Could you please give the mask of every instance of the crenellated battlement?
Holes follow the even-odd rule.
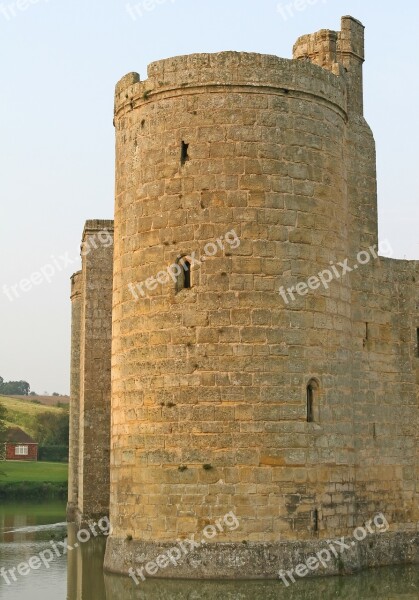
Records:
[[[117,83],[115,97],[115,114],[116,118],[159,97],[187,94],[189,89],[204,88],[207,92],[209,87],[221,90],[227,86],[233,91],[235,87],[241,91],[253,92],[257,90],[270,88],[284,94],[314,95],[337,106],[340,110],[346,113],[347,107],[346,80],[335,76],[344,72],[330,73],[310,63],[254,53],[229,52],[211,54],[197,54],[175,57],[151,63],[148,68],[148,80],[141,81],[138,73],[128,73]]]
[[[139,74],[135,72],[128,73],[116,84],[115,97],[115,116],[118,117],[148,102],[157,95],[172,94],[176,91],[183,94],[192,89],[211,86],[215,88],[230,86],[253,88],[262,87],[318,96],[337,105],[346,112],[350,110],[362,113],[362,65],[364,61],[364,26],[353,17],[343,17],[341,31],[324,30],[299,37],[293,49],[293,59],[286,59],[271,55],[231,51],[212,54],[207,53],[180,56],[153,62],[148,66],[147,79],[142,82]]]

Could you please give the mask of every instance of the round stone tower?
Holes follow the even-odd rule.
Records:
[[[353,525],[354,444],[352,427],[350,350],[351,322],[349,278],[329,277],[334,266],[349,254],[348,129],[351,119],[361,119],[359,94],[349,107],[350,61],[343,65],[349,54],[352,26],[359,37],[361,25],[350,19],[345,40],[348,51],[336,53],[338,34],[319,36],[322,66],[313,63],[300,42],[295,60],[245,53],[199,54],[168,59],[151,64],[145,82],[135,72],[127,75],[117,84],[115,108],[116,148],[116,190],[112,371],[111,535],[107,545],[106,569],[126,573],[132,566],[150,577],[255,577],[275,574],[282,541],[307,541],[348,531]],[[184,544],[193,534],[202,546],[163,566],[149,567],[165,549]],[[323,500],[331,480],[343,485],[330,511],[323,510]]]

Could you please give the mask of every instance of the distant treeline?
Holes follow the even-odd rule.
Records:
[[[38,460],[48,462],[60,462],[67,463],[68,461],[69,448],[68,445],[56,445],[52,446],[39,446],[38,451]]]
[[[30,392],[30,384],[25,381],[13,381],[5,382],[3,378],[0,375],[0,394],[5,395],[19,395],[28,396]]]

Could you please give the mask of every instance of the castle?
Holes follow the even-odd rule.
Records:
[[[131,72],[117,84],[115,99],[116,159],[115,221],[87,221],[83,235],[82,271],[72,277],[71,453],[68,516],[80,525],[110,512],[113,531],[107,542],[105,569],[122,574],[145,567],[149,576],[183,578],[242,578],[277,577],[279,569],[290,569],[298,558],[316,553],[324,541],[349,535],[381,513],[389,524],[389,530],[360,541],[316,573],[335,573],[367,566],[419,561],[419,443],[418,394],[419,370],[419,263],[380,256],[377,228],[376,160],[374,138],[363,116],[364,25],[352,17],[342,17],[341,32],[324,30],[297,39],[292,60],[259,54],[228,52],[175,57],[150,64],[146,81]],[[206,530],[214,533],[180,561],[148,568],[160,553]],[[232,513],[240,526],[228,529],[214,525]],[[113,246],[99,243],[104,231],[115,237]]]

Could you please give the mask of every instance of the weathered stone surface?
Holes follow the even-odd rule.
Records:
[[[79,452],[79,433],[80,411],[80,350],[81,338],[82,304],[83,293],[82,286],[82,272],[80,271],[71,276],[71,300],[72,304],[71,323],[71,347],[70,386],[70,424],[69,447],[69,470],[68,491],[67,520],[71,522],[75,520],[76,513],[78,506],[78,493],[79,479],[78,474]]]
[[[246,558],[246,576],[272,576],[268,554],[283,551],[285,561],[334,537],[347,536],[382,512],[392,531],[373,538],[371,552],[367,542],[346,556],[347,569],[416,560],[419,513],[418,375],[419,263],[378,257],[375,142],[362,114],[363,25],[350,17],[343,17],[341,33],[325,31],[298,39],[292,61],[264,55],[229,52],[178,57],[151,64],[144,83],[132,72],[118,83],[115,96],[116,186],[112,326],[112,404],[110,514],[113,527],[106,555],[106,569],[126,573],[137,552],[151,556],[155,549],[200,532],[209,524],[233,511],[241,526],[221,532],[203,548],[200,567],[194,570],[187,566],[158,573],[164,577],[243,577],[231,566],[239,554]],[[191,255],[203,259],[191,271],[191,288],[184,289],[167,276],[166,268]],[[85,469],[95,469],[93,454],[81,449]],[[233,229],[241,246],[220,242]],[[101,370],[102,382],[110,380],[109,370]],[[100,402],[93,401],[94,413],[99,415]],[[312,422],[306,418],[312,400]],[[278,291],[293,288],[285,298]],[[102,275],[96,272],[94,289]]]
[[[142,581],[141,574],[144,578],[199,579],[279,579],[279,572],[290,572],[296,581],[300,581],[294,570],[301,564],[305,565],[310,558],[316,558],[319,552],[330,549],[325,540],[313,540],[264,543],[260,542],[222,543],[207,544],[181,558],[175,565],[167,559],[167,566],[158,569],[156,575],[152,576],[150,566],[145,570],[146,565],[155,564],[158,557],[173,550],[173,544],[169,542],[149,542],[118,540],[113,537],[108,539],[105,564],[106,570],[126,574],[132,567],[141,586]],[[307,570],[308,577],[319,577],[331,575],[347,575],[363,569],[390,565],[419,563],[419,534],[397,533],[381,533],[356,544],[312,571]],[[293,583],[288,576],[288,583]],[[170,555],[176,558],[174,552]]]
[[[70,416],[70,443],[68,520],[74,520],[81,526],[90,520],[99,519],[109,514],[110,417],[111,315],[112,310],[113,254],[113,221],[105,220],[86,221],[82,241],[82,271],[73,276],[72,303],[72,370]]]

